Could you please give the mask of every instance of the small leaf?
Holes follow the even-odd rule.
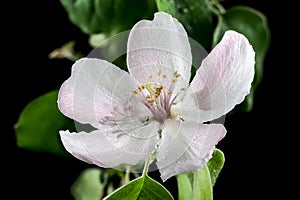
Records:
[[[107,184],[107,176],[106,179],[102,181],[104,182],[100,182],[100,175],[106,172],[104,171],[99,168],[88,168],[83,171],[76,180],[71,187],[71,193],[75,200],[98,200],[102,198],[104,186]]]
[[[69,17],[70,21],[80,28],[83,32],[89,35],[97,33],[116,34],[122,31],[126,30],[131,29],[134,24],[139,20],[146,18],[150,18],[156,10],[155,3],[153,0],[146,0],[142,1],[138,0],[59,0],[67,12]]]
[[[210,48],[211,46],[213,32],[212,13],[210,8],[210,4],[209,0],[157,0],[156,2],[159,11],[163,11],[168,13],[179,20],[183,25],[187,31],[189,36],[200,43],[204,48]]]
[[[194,173],[193,190],[193,192],[194,200],[211,200],[213,199],[212,186],[210,177],[210,173],[208,168],[207,165],[204,165],[198,172]]]
[[[253,94],[260,83],[263,75],[263,68],[264,58],[267,51],[269,47],[270,41],[270,31],[268,25],[267,20],[264,15],[260,12],[254,9],[248,7],[242,6],[236,6],[227,10],[224,14],[219,17],[219,21],[214,33],[214,39],[213,45],[215,45],[219,42],[226,30],[234,30],[243,34],[247,37],[249,41],[252,45],[256,53],[255,58],[256,62],[255,67],[255,75],[254,80],[252,84],[251,94],[247,96],[244,102],[238,106],[239,110],[247,112],[251,110],[253,106]]]
[[[176,176],[178,188],[178,200],[191,200],[193,197],[193,191],[192,186],[190,180],[188,176],[188,174],[180,174]]]
[[[222,169],[224,165],[225,159],[224,155],[222,151],[218,149],[215,149],[213,153],[212,157],[208,162],[207,164],[208,170],[209,168],[211,183],[213,187],[215,183],[217,178],[218,178],[219,174]]]
[[[166,188],[165,188],[159,183],[148,176],[146,175],[147,176],[142,176],[138,178],[131,181],[125,185],[121,187],[105,198],[103,199],[106,200],[115,200],[124,199],[126,196],[126,200],[155,200],[159,199],[168,200],[173,200],[172,196]]]
[[[55,153],[61,155],[70,155],[65,149],[62,144],[59,135],[59,130],[68,130],[72,131],[75,130],[74,122],[70,119],[65,117],[58,109],[57,105],[57,101],[58,91],[56,90],[39,97],[28,104],[24,109],[20,115],[18,121],[15,126],[16,140],[19,147],[34,151]]]

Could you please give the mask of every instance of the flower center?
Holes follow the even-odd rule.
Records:
[[[132,91],[141,101],[152,113],[155,120],[162,123],[168,118],[175,119],[180,119],[179,113],[172,108],[176,105],[174,102],[178,95],[179,94],[174,94],[174,90],[177,79],[181,76],[176,70],[173,74],[169,82],[170,82],[169,87],[167,87],[161,83],[167,83],[163,81],[168,79],[167,75],[163,74],[161,70],[159,70],[156,78],[156,82],[153,82],[153,77],[151,74],[148,78],[146,82],[138,86],[137,89]],[[185,89],[180,89],[183,90]]]

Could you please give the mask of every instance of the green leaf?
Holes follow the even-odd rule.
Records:
[[[173,200],[172,196],[167,189],[162,186],[161,184],[149,177],[149,176],[145,175],[133,180],[127,184],[121,187],[105,198],[103,199],[106,200],[115,200],[124,199],[125,196],[127,200],[155,200],[160,199],[169,200]]]
[[[188,174],[180,174],[176,176],[178,189],[178,200],[191,200],[193,197],[193,191],[190,179],[189,180]]]
[[[227,10],[224,14],[219,16],[219,21],[215,30],[213,44],[215,45],[219,42],[226,30],[234,30],[243,34],[246,36],[252,45],[256,53],[255,60],[256,60],[255,69],[255,76],[254,80],[252,84],[251,94],[247,96],[244,102],[238,106],[239,110],[247,112],[251,110],[253,106],[253,99],[255,90],[260,83],[263,75],[263,67],[265,55],[269,47],[270,41],[270,32],[267,21],[266,17],[260,12],[254,9],[248,7],[242,6],[236,6]]]
[[[224,155],[222,151],[218,149],[215,149],[213,153],[212,157],[208,162],[207,164],[208,170],[209,168],[211,183],[213,187],[215,183],[217,178],[218,178],[219,174],[222,169],[224,165],[225,159]]]
[[[90,35],[96,33],[115,34],[125,30],[130,29],[138,21],[145,18],[151,18],[156,10],[155,3],[153,0],[142,0],[144,1],[136,0],[59,0],[67,12],[69,17],[70,21],[80,28],[83,32]]]
[[[57,105],[57,101],[58,91],[56,90],[39,97],[28,104],[24,109],[20,115],[18,121],[15,126],[16,140],[19,147],[34,151],[44,152],[48,152],[61,155],[70,155],[65,149],[62,144],[59,135],[59,130],[66,130],[75,131],[74,121],[70,119],[65,117],[58,109]]]
[[[207,165],[204,165],[198,172],[194,173],[193,190],[193,194],[194,200],[211,200],[213,199],[212,186],[210,177],[210,173],[208,168]]]
[[[88,168],[83,171],[72,185],[71,188],[71,193],[75,200],[98,200],[102,198],[104,188],[107,183],[107,177],[106,175],[106,179],[102,180],[104,182],[100,182],[100,176],[106,171],[104,171],[99,168]]]
[[[187,31],[189,36],[200,43],[203,47],[207,49],[211,47],[213,32],[212,13],[210,7],[210,0],[156,0],[157,6],[159,11],[163,11],[168,13],[179,20],[183,25]]]
[[[180,174],[176,176],[177,180],[179,200],[187,200],[192,199],[199,200],[197,199],[206,200],[210,200],[213,196],[212,189],[220,172],[224,165],[225,159],[223,152],[219,149],[215,149],[212,155],[212,157],[205,166],[201,168],[198,172],[194,173]]]

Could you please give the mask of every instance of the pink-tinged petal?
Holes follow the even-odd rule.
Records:
[[[255,53],[247,38],[241,34],[234,31],[227,31],[220,42],[203,61],[194,78],[186,95],[190,95],[185,99],[201,110],[201,121],[209,121],[218,118],[227,113],[234,108],[234,106],[242,102],[247,94],[249,94],[254,75]]]
[[[97,128],[101,128],[115,124],[115,122],[125,118],[129,119],[149,115],[149,111],[137,98],[131,91],[137,89],[137,84],[133,78],[126,72],[106,61],[94,58],[84,58],[75,62],[72,68],[72,73],[70,78],[63,83],[60,89],[58,99],[58,107],[63,114],[81,123],[88,123]]]
[[[157,161],[158,167],[161,174],[161,177],[164,181],[173,176],[179,174],[184,173],[195,172],[201,168],[211,157],[217,143],[225,136],[226,132],[225,127],[221,124],[199,124],[195,122],[183,122],[172,120],[166,122],[162,132],[162,137],[160,145],[158,150]]]
[[[116,167],[123,164],[135,165],[151,156],[155,148],[155,144],[158,139],[158,123],[153,122],[126,132],[122,129],[122,134],[114,132],[110,130],[96,130],[89,133],[83,132],[75,133],[71,133],[68,131],[60,131],[61,139],[65,148],[69,152],[75,157],[83,161],[103,167],[108,168]]]
[[[152,82],[159,83],[177,93],[182,88],[186,88],[190,79],[192,60],[191,50],[187,34],[182,25],[174,18],[171,15],[161,12],[155,13],[153,21],[145,20],[139,21],[133,28],[130,33],[128,41],[127,63],[130,74],[141,83],[147,82],[150,78]],[[171,86],[175,79],[182,79],[175,85],[174,90]]]

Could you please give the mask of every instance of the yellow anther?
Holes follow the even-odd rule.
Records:
[[[156,102],[152,99],[148,99],[147,102],[149,103],[153,103]]]
[[[155,94],[153,95],[155,99],[159,97],[160,94]]]
[[[165,74],[161,77],[166,78],[167,76]]]
[[[161,74],[161,70],[159,70],[157,75],[160,76]]]
[[[179,89],[182,91],[183,91],[187,90],[184,88]]]
[[[149,99],[151,98],[150,95],[146,95],[146,98]]]
[[[138,92],[134,90],[131,92],[136,95],[138,94]]]
[[[141,92],[142,91],[142,87],[140,86],[138,86],[138,91]]]
[[[177,80],[178,79],[173,79],[172,81],[174,84]]]
[[[181,76],[178,72],[179,71],[175,71],[173,74],[174,77],[177,78]]]

